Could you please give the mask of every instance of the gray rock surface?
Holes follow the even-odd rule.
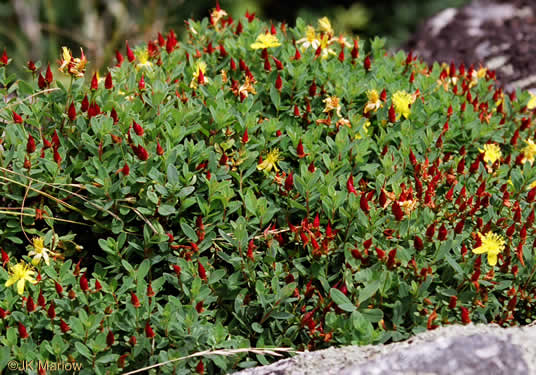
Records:
[[[241,375],[303,375],[314,374],[333,375],[337,374],[346,375],[452,375],[480,375],[525,374],[536,375],[536,323],[524,327],[502,328],[496,325],[475,325],[443,327],[416,335],[407,341],[385,345],[351,346],[340,348],[333,348],[300,354],[292,358],[281,360],[271,365],[254,368],[235,373]]]
[[[459,64],[463,62],[468,66],[473,63],[477,69],[480,63],[492,70],[496,70],[498,83],[508,91],[522,89],[536,91],[536,66],[533,62],[536,56],[536,0],[473,0],[460,9],[451,8],[446,9],[427,20],[407,43],[406,47],[431,65],[434,61]]]

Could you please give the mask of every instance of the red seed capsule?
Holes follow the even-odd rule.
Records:
[[[25,339],[29,337],[29,334],[28,334],[25,326],[20,322],[18,322],[18,329],[19,335],[21,339]]]
[[[414,241],[414,246],[417,251],[419,251],[423,249],[424,247],[422,239],[416,235],[415,234]]]
[[[106,342],[108,346],[112,346],[114,343],[115,342],[115,338],[113,333],[110,329],[109,331],[106,338]]]
[[[366,213],[370,212],[369,211],[369,206],[367,197],[365,193],[363,193],[361,194],[360,203],[360,208]]]
[[[454,309],[456,307],[457,303],[457,296],[451,296],[450,299],[448,307],[450,309]]]
[[[392,212],[395,217],[395,218],[397,221],[401,221],[403,219],[404,215],[404,214],[398,202],[396,201],[394,201],[392,207]]]
[[[76,118],[76,111],[75,107],[74,102],[71,102],[71,103],[68,110],[68,117],[70,121],[74,121]]]
[[[135,59],[135,56],[129,45],[128,41],[126,41],[126,52],[128,61],[132,63]]]
[[[60,328],[63,333],[66,333],[71,329],[69,325],[62,319],[60,321]]]
[[[394,123],[396,122],[396,113],[393,105],[391,105],[388,112],[389,120],[389,122]]]
[[[31,154],[32,153],[36,150],[36,145],[35,140],[31,134],[29,134],[28,137],[26,149],[27,153]]]
[[[463,324],[467,324],[471,323],[471,321],[469,311],[467,308],[463,307],[461,307],[461,321],[462,319]]]
[[[367,55],[364,60],[364,68],[366,71],[370,71],[371,67],[371,61],[370,56]]]
[[[79,282],[81,290],[85,292],[89,290],[89,288],[88,281],[85,274],[83,274],[80,279]]]
[[[201,262],[198,262],[198,272],[199,276],[202,280],[207,281],[206,271],[204,267]]]
[[[145,328],[145,333],[147,338],[154,338],[155,336],[155,334],[149,323],[150,322],[147,322]]]

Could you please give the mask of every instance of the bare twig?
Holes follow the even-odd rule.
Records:
[[[129,372],[123,375],[129,375],[139,373],[154,368],[163,366],[174,362],[179,361],[186,359],[191,358],[202,356],[215,355],[228,356],[237,354],[250,352],[256,354],[266,354],[274,356],[281,356],[283,355],[277,352],[298,353],[303,353],[291,348],[241,348],[237,349],[232,349],[208,350],[196,353],[186,356],[175,359],[170,360],[146,367]]]

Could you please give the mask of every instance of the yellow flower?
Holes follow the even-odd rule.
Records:
[[[410,215],[412,211],[416,208],[418,204],[417,200],[406,200],[398,203],[406,215]]]
[[[481,240],[481,244],[479,247],[472,249],[472,253],[479,254],[487,253],[488,263],[492,266],[496,265],[497,261],[497,255],[505,249],[505,241],[503,237],[494,233],[493,234],[491,231],[486,233],[486,235],[478,234]]]
[[[65,74],[69,74],[75,77],[80,78],[84,76],[87,60],[81,47],[81,58],[73,58],[70,50],[66,47],[62,47],[62,57],[59,61],[60,66],[59,66],[58,70]]]
[[[536,180],[530,184],[527,189],[528,190],[530,190],[534,188],[535,186],[536,188]],[[511,183],[511,180],[508,181]]]
[[[302,44],[303,48],[307,50],[310,46],[311,47],[315,50],[319,47],[321,42],[318,38],[314,28],[311,25],[307,26],[306,36],[296,41],[298,44]]]
[[[382,105],[379,94],[376,90],[372,89],[373,90],[368,90],[366,94],[369,101],[367,103],[365,107],[364,112],[365,114],[371,111],[372,111],[376,112]]]
[[[332,35],[334,32],[331,25],[330,21],[327,17],[323,17],[318,20],[318,26],[321,31],[328,34]]]
[[[62,47],[62,58],[60,61],[60,65],[58,69],[60,71],[63,73],[65,73],[65,69],[68,68],[69,65],[72,59],[72,55],[70,50],[66,47]]]
[[[30,251],[28,255],[31,257],[33,256],[32,264],[35,265],[39,263],[42,258],[48,266],[50,262],[49,256],[49,252],[52,254],[55,254],[52,252],[44,246],[44,239],[41,237],[35,237],[33,240],[33,245],[34,249]]]
[[[527,109],[531,110],[535,108],[536,108],[536,95],[529,91],[530,96],[531,96],[529,100],[527,105]]]
[[[393,94],[392,100],[396,113],[402,115],[406,118],[408,118],[411,112],[410,107],[414,100],[410,94],[405,91],[398,91]]]
[[[227,16],[227,12],[218,6],[218,7],[213,10],[211,14],[212,21],[217,31],[218,29],[219,31],[219,22],[223,17]]]
[[[253,49],[264,49],[268,48],[277,47],[281,45],[281,44],[277,38],[277,37],[273,35],[268,33],[268,34],[264,33],[259,35],[254,43],[252,43],[250,47]]]
[[[336,52],[334,51],[330,48],[328,48],[328,46],[331,41],[328,36],[327,34],[324,34],[321,41],[320,45],[321,51],[321,57],[322,59],[326,59],[331,55],[336,55]]]
[[[136,56],[139,62],[136,66],[137,69],[144,68],[151,69],[153,64],[149,59],[149,53],[147,49],[145,49],[137,51]]]
[[[536,145],[532,139],[528,139],[527,141],[526,139],[527,146],[522,150],[523,154],[522,164],[528,161],[532,165],[534,161],[536,154]]]
[[[254,81],[251,80],[249,76],[246,76],[244,84],[241,85],[238,90],[238,94],[243,96],[247,98],[249,93],[254,94],[256,94],[256,91],[253,85]]]
[[[485,146],[484,144],[484,149],[479,149],[480,152],[484,152],[484,161],[487,162],[489,161],[492,165],[496,160],[498,160],[501,158],[502,154],[501,150],[499,146],[495,144],[486,144]]]
[[[270,172],[273,168],[277,173],[279,170],[277,166],[277,162],[282,159],[280,156],[280,152],[278,148],[274,148],[276,149],[271,150],[268,154],[263,162],[258,165],[257,164],[257,169],[260,170],[265,170],[266,172]]]
[[[324,113],[328,113],[334,110],[336,110],[337,115],[341,118],[341,107],[339,98],[335,96],[330,96],[332,97],[328,97],[322,101],[325,103],[325,108],[323,111]]]
[[[10,278],[6,281],[5,286],[9,287],[17,282],[17,290],[19,295],[22,295],[24,292],[25,282],[27,281],[34,284],[38,282],[31,276],[36,272],[30,269],[30,266],[23,262],[22,262],[10,267]]]
[[[201,72],[203,73],[205,82],[207,83],[211,81],[209,78],[205,76],[207,65],[204,61],[198,60],[196,63],[193,75],[193,77],[190,83],[190,88],[196,89],[198,84],[198,78]]]

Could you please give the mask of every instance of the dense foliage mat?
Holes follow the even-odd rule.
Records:
[[[141,46],[117,54],[118,63],[100,78],[95,74],[84,83],[86,56],[63,49],[58,62],[59,71],[29,62],[34,79],[26,82],[8,74],[12,62],[5,52],[0,61],[0,81],[5,101],[0,104],[0,237],[2,260],[0,271],[0,368],[10,359],[80,363],[86,374],[119,373],[212,349],[271,348],[317,349],[333,345],[386,343],[444,324],[482,322],[510,325],[530,323],[535,289],[534,210],[536,171],[531,167],[536,153],[532,123],[536,103],[527,93],[507,94],[494,85],[494,73],[480,67],[426,65],[401,52],[391,56],[384,51],[382,38],[368,43],[335,35],[325,17],[312,27],[298,20],[296,28],[263,23],[250,14],[234,20],[221,9],[215,9],[207,19],[188,22],[188,37],[179,44],[173,32]],[[207,355],[173,362],[153,370],[165,373],[224,372],[274,361],[273,355],[243,352],[228,356]]]

